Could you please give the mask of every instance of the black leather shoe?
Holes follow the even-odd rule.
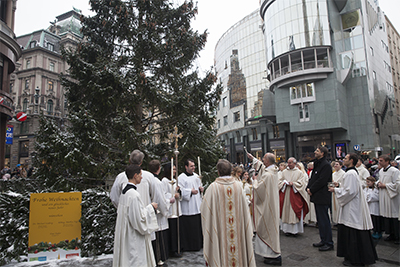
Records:
[[[334,250],[334,246],[333,245],[331,246],[324,244],[326,245],[322,245],[324,246],[319,247],[319,251],[325,251]]]
[[[318,243],[313,243],[313,247],[320,247],[324,246],[324,244],[322,241]]]
[[[281,266],[282,264],[282,259],[280,255],[279,257],[275,258],[264,258],[264,263],[270,265]]]

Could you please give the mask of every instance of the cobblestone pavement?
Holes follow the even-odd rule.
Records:
[[[318,229],[314,227],[304,227],[304,233],[294,237],[288,237],[281,233],[282,266],[342,266],[343,258],[336,257],[336,246],[334,251],[319,252],[317,248],[312,247],[312,243],[319,242],[319,238]],[[10,267],[42,266],[45,267],[86,267],[90,266],[103,267],[112,267],[112,255],[104,255],[96,258],[84,258],[65,260],[60,260],[45,262],[14,263],[5,266]],[[396,245],[392,242],[386,242],[381,239],[377,243],[376,247],[379,259],[375,264],[370,266],[378,267],[389,266],[400,266],[400,246]],[[184,252],[182,258],[170,258],[165,263],[164,267],[196,267],[205,266],[202,251],[197,252]],[[256,266],[268,266],[263,263],[263,258],[256,255]],[[333,232],[334,242],[336,239],[336,231],[334,228]]]

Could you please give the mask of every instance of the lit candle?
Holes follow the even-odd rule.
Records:
[[[171,182],[173,179],[173,165],[174,167],[173,162],[173,156],[171,159]]]
[[[201,168],[200,161],[200,157],[198,157],[198,164],[199,176],[201,176]]]

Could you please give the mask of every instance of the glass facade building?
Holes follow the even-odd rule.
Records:
[[[215,48],[215,67],[218,79],[223,84],[223,92],[217,113],[217,123],[218,135],[225,148],[228,155],[228,159],[233,162],[244,162],[244,147],[248,142],[247,149],[261,154],[262,150],[261,139],[261,130],[257,119],[262,116],[262,109],[264,94],[268,86],[265,55],[264,37],[262,30],[262,20],[259,15],[259,10],[256,10],[238,22],[226,31],[219,40]]]
[[[285,154],[306,161],[313,157],[313,152],[318,145],[326,146],[331,152],[329,157],[335,159],[335,147],[340,146],[350,153],[359,147],[361,152],[371,157],[384,153],[398,154],[400,147],[393,147],[391,140],[399,133],[396,113],[387,36],[385,20],[376,0],[263,0],[259,11],[263,21],[263,29],[267,59],[268,79],[270,83],[270,90],[274,92],[276,120],[274,124],[284,131]],[[273,147],[272,140],[267,140],[267,149]]]

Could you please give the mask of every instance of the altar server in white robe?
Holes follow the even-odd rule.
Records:
[[[171,204],[168,213],[168,223],[169,227],[168,232],[169,248],[169,252],[172,257],[181,257],[180,238],[180,233],[178,233],[178,224],[180,229],[182,228],[182,224],[178,222],[182,215],[182,211],[181,206],[182,196],[181,191],[177,185],[175,177],[176,173],[176,168],[174,164],[173,169],[171,173],[171,163],[164,164],[164,177],[162,181],[164,187],[164,191],[167,192],[167,196],[175,199],[175,203]]]
[[[357,154],[351,153],[345,156],[343,164],[347,167],[345,175],[343,177],[343,183],[341,187],[329,187],[329,192],[335,192],[340,207],[339,212],[337,240],[337,257],[344,257],[343,265],[347,266],[356,265],[367,265],[374,264],[377,259],[377,255],[370,231],[373,227],[371,218],[367,202],[363,192],[362,186],[359,181],[359,176],[355,166],[358,159]]]
[[[399,223],[398,218],[399,214],[400,198],[399,190],[400,184],[400,171],[396,168],[390,165],[390,159],[387,155],[383,155],[379,157],[379,165],[383,167],[381,169],[379,172],[379,179],[378,183],[379,193],[379,206],[380,214],[383,218],[384,223],[384,227],[386,234],[390,234],[383,240],[388,241],[395,241],[397,244],[399,241]]]
[[[180,174],[178,177],[178,184],[182,194],[181,209],[182,207],[182,221],[181,219],[182,227],[181,239],[182,243],[181,246],[184,251],[199,251],[203,246],[203,238],[201,224],[200,208],[202,200],[201,194],[204,190],[199,176],[194,172],[195,168],[195,164],[193,160],[189,159],[185,161],[185,172]]]
[[[154,177],[152,173],[142,170],[142,178],[141,183],[137,185],[137,191],[140,195],[143,203],[146,206],[152,202],[158,203],[158,211],[165,215],[167,214],[168,208],[164,201],[162,201],[164,198],[161,188],[158,184],[159,181]],[[127,183],[128,179],[125,172],[121,172],[116,178],[113,185],[110,193],[110,197],[112,202],[117,209],[119,200],[123,189]],[[131,154],[129,160],[130,164],[136,164],[140,166],[142,165],[144,157],[144,153],[139,150],[134,150]],[[151,233],[152,240],[155,240],[155,233]]]
[[[152,185],[154,188],[153,192],[157,190],[162,193],[163,198],[158,200],[160,204],[163,203],[162,207],[167,208],[161,212],[157,213],[157,221],[160,228],[155,232],[156,236],[156,240],[153,240],[152,243],[157,264],[161,266],[165,263],[163,262],[168,259],[169,254],[169,250],[168,243],[169,243],[168,236],[168,211],[171,204],[175,202],[175,199],[170,197],[164,189],[163,183],[161,181],[158,176],[161,171],[161,164],[159,160],[151,160],[148,165],[149,170],[153,176],[152,178]]]
[[[343,163],[340,161],[335,161],[334,166],[334,172],[332,175],[332,181],[338,184],[340,188],[340,184],[342,184],[342,180],[345,173],[342,169]],[[332,198],[332,215],[331,219],[333,224],[335,225],[338,223],[339,207],[335,193],[333,191]]]
[[[139,194],[136,190],[136,186],[141,183],[141,166],[131,164],[126,169],[126,174],[129,178],[127,183],[122,191],[122,194],[119,200],[115,233],[113,259],[113,267],[124,267],[128,266],[135,267],[154,267],[156,264],[151,243],[150,233],[158,229],[156,214],[157,203],[152,203],[146,206],[143,203]]]

